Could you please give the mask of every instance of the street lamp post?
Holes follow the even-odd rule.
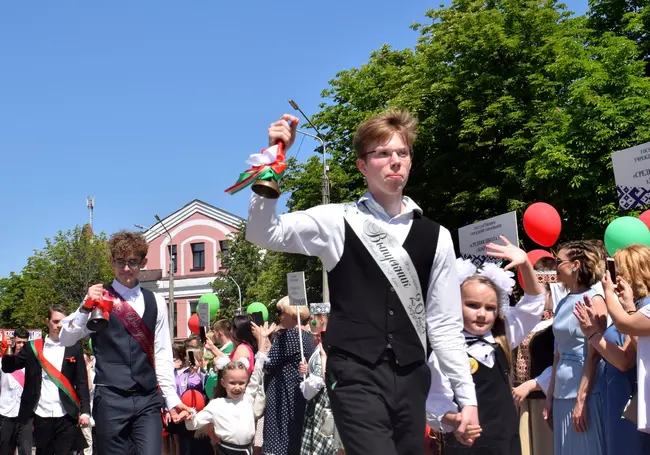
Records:
[[[168,308],[170,328],[170,338],[173,343],[174,337],[174,328],[175,324],[174,309],[174,268],[172,252],[172,237],[170,233],[160,218],[156,213],[154,216],[156,220],[160,223],[163,228],[168,235],[170,241],[169,250],[169,299]]]
[[[323,171],[321,181],[322,203],[327,205],[330,201],[330,187],[326,155],[326,143],[323,136],[307,115],[302,110],[294,100],[290,99],[288,101],[292,108],[300,112],[317,134],[316,136],[297,129],[297,132],[306,136],[316,139],[321,143],[322,149],[322,155]],[[322,263],[323,302],[330,302],[327,270]]]
[[[242,298],[241,289],[239,285],[230,275],[226,275],[236,286],[238,290],[239,300],[239,314],[242,314]]]

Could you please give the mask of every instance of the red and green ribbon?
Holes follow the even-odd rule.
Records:
[[[277,143],[278,151],[275,162],[258,166],[254,166],[240,174],[239,178],[235,184],[224,191],[232,195],[247,187],[258,180],[268,180],[272,179],[279,182],[283,175],[286,168],[284,148],[284,143],[281,141]]]
[[[30,342],[29,344],[42,368],[48,375],[55,385],[67,395],[74,403],[77,407],[77,409],[80,409],[80,403],[76,391],[68,379],[44,357],[43,348],[44,343],[43,339],[37,339]]]

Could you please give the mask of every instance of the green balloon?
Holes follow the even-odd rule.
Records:
[[[200,296],[199,303],[209,303],[209,309],[210,319],[215,318],[217,314],[220,307],[220,303],[218,297],[213,293],[207,293]]]
[[[625,216],[613,220],[608,226],[605,232],[604,240],[605,246],[610,256],[612,256],[619,250],[633,244],[640,244],[650,246],[650,232],[645,224],[639,219],[635,217]]]
[[[206,394],[208,397],[212,397],[213,395],[214,390],[217,384],[218,378],[218,376],[213,370],[208,377],[205,384],[205,390]]]
[[[262,303],[260,302],[254,302],[249,305],[248,304],[247,311],[246,309],[247,314],[252,314],[258,312],[262,312],[263,316],[263,320],[268,323],[268,310],[266,306]]]

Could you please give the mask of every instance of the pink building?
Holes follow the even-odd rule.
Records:
[[[176,338],[186,338],[189,334],[187,322],[201,295],[212,291],[211,284],[219,270],[223,270],[217,256],[219,252],[227,251],[230,237],[245,220],[232,214],[199,200],[194,200],[149,228],[144,235],[149,244],[146,269],[141,272],[141,285],[164,296],[169,303],[169,288],[170,254],[174,270],[174,307],[175,334]]]

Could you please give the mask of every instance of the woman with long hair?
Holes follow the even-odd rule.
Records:
[[[254,367],[254,361],[258,348],[257,342],[253,334],[252,325],[252,318],[248,315],[238,315],[233,318],[232,327],[232,338],[236,346],[230,356],[230,361],[237,361],[245,357],[249,362],[249,374],[252,374]]]
[[[600,356],[596,350],[588,341],[573,314],[577,304],[587,298],[591,300],[601,328],[605,326],[606,312],[604,298],[591,288],[602,275],[603,259],[595,243],[586,241],[573,241],[561,245],[556,257],[558,280],[563,283],[569,292],[558,304],[554,316],[553,329],[556,345],[551,381],[545,411],[548,421],[552,423],[554,431],[554,454],[559,455],[572,455],[578,453],[585,455],[600,455],[605,453],[604,431],[602,417],[602,407],[598,384]]]
[[[228,360],[233,361],[237,361],[244,358],[248,361],[250,375],[254,369],[255,355],[258,350],[257,342],[253,334],[252,325],[252,318],[248,315],[236,315],[232,321],[232,341],[236,345],[228,357],[220,349],[216,347],[211,339],[207,339],[205,347],[209,351],[214,355],[215,366],[220,365],[221,368]]]
[[[612,277],[607,273],[603,280],[607,306],[614,322],[605,332],[600,331],[591,304],[576,306],[576,315],[585,334],[589,334],[589,341],[605,359],[604,378],[606,419],[605,424],[608,453],[616,451],[632,455],[650,452],[650,436],[648,426],[648,417],[645,411],[645,395],[647,388],[646,363],[650,353],[648,346],[650,339],[650,276],[650,248],[642,245],[632,245],[618,251],[614,256],[618,277]],[[630,398],[638,390],[639,404],[638,427],[632,422],[621,417]],[[611,278],[617,280],[615,285]],[[620,303],[616,303],[616,295]]]

